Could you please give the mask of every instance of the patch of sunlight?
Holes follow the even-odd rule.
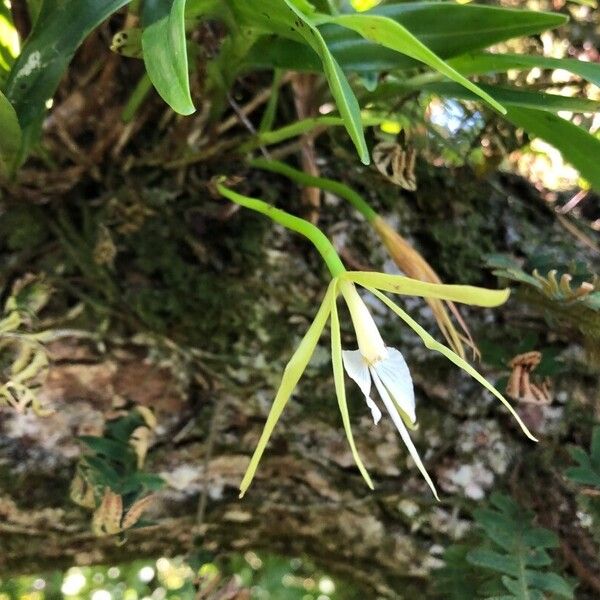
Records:
[[[380,4],[382,0],[352,0],[351,4],[356,11],[361,12],[368,10]]]
[[[85,576],[81,570],[77,568],[70,568],[64,578],[61,588],[61,592],[66,596],[76,596],[85,586],[87,581]]]

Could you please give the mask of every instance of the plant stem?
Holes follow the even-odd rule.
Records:
[[[307,118],[282,127],[275,130],[260,132],[240,147],[239,152],[247,152],[258,147],[279,143],[288,139],[294,137],[304,134],[319,127],[344,126],[345,123],[342,117],[326,115],[322,116]],[[377,125],[386,120],[384,117],[367,116],[362,119],[363,126],[370,126]]]
[[[258,168],[283,175],[302,185],[310,187],[317,187],[323,190],[328,191],[347,200],[366,218],[369,223],[373,222],[378,215],[362,196],[348,186],[339,182],[329,179],[310,175],[302,171],[293,168],[285,163],[276,160],[256,159],[249,162],[250,166]]]
[[[220,194],[235,203],[260,213],[268,217],[272,220],[295,232],[299,233],[309,239],[320,253],[332,276],[337,277],[344,273],[346,269],[331,242],[319,228],[307,221],[276,208],[261,200],[239,194],[219,183],[216,187]]]

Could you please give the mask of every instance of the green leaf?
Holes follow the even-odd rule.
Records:
[[[113,488],[118,485],[120,478],[120,474],[103,459],[96,456],[86,456],[81,462],[89,467],[88,473],[95,485],[106,486]]]
[[[557,13],[491,7],[473,4],[457,4],[453,2],[433,2],[412,2],[380,6],[364,14],[385,16],[398,21],[432,51],[443,56],[455,56],[469,50],[461,50],[468,46],[470,50],[484,48],[501,41],[521,36],[534,34],[564,24],[569,18]]]
[[[468,553],[467,557],[470,563],[474,565],[490,569],[513,576],[517,576],[519,572],[519,562],[515,557],[484,548],[480,548],[472,550]]]
[[[306,15],[287,0],[237,0],[232,4],[241,23],[249,27],[260,27],[263,31],[292,37],[298,41],[304,41],[318,56],[335,102],[349,134],[363,163],[369,165],[370,157],[363,132],[359,105],[344,73],[330,51],[319,30]]]
[[[485,48],[502,41],[516,37],[534,34],[564,24],[567,18],[561,14],[475,5],[463,5],[450,2],[409,2],[398,4],[387,4],[362,14],[385,16],[401,24],[433,52],[443,59]],[[367,72],[418,67],[418,62],[411,58],[375,44],[352,31],[336,25],[325,25],[321,29],[324,38],[333,55],[345,71]],[[318,62],[310,51],[292,39],[270,39],[264,38],[246,58],[250,64],[266,67],[274,65],[284,68],[307,70],[318,70]]]
[[[179,114],[188,115],[195,111],[191,96],[189,84],[185,23],[185,8],[186,0],[147,0],[144,4],[143,17],[144,29],[142,35],[142,46],[146,70],[159,95]]]
[[[90,436],[80,436],[79,439],[94,452],[118,463],[127,464],[131,461],[132,455],[131,449],[126,444],[102,437]]]
[[[542,591],[551,593],[563,598],[573,598],[573,587],[562,577],[554,573],[540,572],[533,572],[529,570],[526,573],[526,580],[529,585]]]
[[[481,569],[476,568],[467,561],[467,555],[470,547],[461,544],[449,546],[444,553],[444,568],[433,570],[434,588],[435,596],[445,600],[472,600],[478,596],[477,590],[482,581]]]
[[[479,84],[480,89],[491,95],[507,107],[522,107],[553,112],[563,111],[580,112],[600,112],[600,102],[584,98],[572,97],[527,90],[527,89],[505,87],[483,84]],[[438,95],[468,100],[479,100],[476,94],[453,82],[436,82],[419,86],[419,89],[425,92],[432,92]]]
[[[578,463],[578,466],[567,469],[565,475],[574,482],[583,485],[590,485],[600,489],[600,426],[596,426],[593,430],[589,456],[582,448],[576,447],[569,448],[569,453],[572,459]]]
[[[0,130],[2,133],[0,137],[0,174],[6,177],[12,173],[17,163],[22,141],[22,134],[17,115],[13,107],[4,94],[0,91]]]
[[[23,160],[31,144],[37,140],[47,102],[52,98],[65,69],[79,46],[87,34],[114,12],[126,4],[130,0],[45,0],[42,6],[31,33],[26,40],[21,53],[12,68],[6,86],[6,96],[15,109],[23,132],[23,141],[19,161]]]
[[[600,156],[600,140],[574,124],[546,111],[530,108],[510,106],[505,118],[529,133],[541,138],[558,149],[562,154],[566,161],[570,162],[595,189],[600,190],[600,169],[598,169],[598,156]]]
[[[449,78],[455,81],[483,99],[500,112],[504,114],[506,109],[490,95],[464,77],[425,45],[406,28],[399,23],[387,17],[363,13],[355,15],[345,15],[323,18],[324,22],[334,23],[353,30],[365,38],[392,50],[396,51],[424,63]]]
[[[543,69],[562,69],[582,77],[600,87],[600,64],[574,59],[560,59],[536,55],[498,54],[480,52],[467,54],[448,60],[449,64],[465,75],[473,75],[490,73],[503,72],[513,69],[530,69],[536,67]]]

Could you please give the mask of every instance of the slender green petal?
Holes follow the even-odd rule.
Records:
[[[313,322],[286,367],[278,390],[259,441],[240,485],[240,498],[244,495],[252,481],[265,448],[276,424],[287,402],[291,396],[313,353],[332,309],[335,305],[336,287],[335,279],[330,284]]]
[[[427,298],[434,298],[485,307],[495,307],[505,303],[510,294],[510,289],[495,290],[465,285],[451,285],[430,283],[409,278],[404,276],[373,272],[347,272],[340,276],[367,288],[371,287],[388,292],[398,294],[420,296]]]
[[[344,379],[344,372],[342,354],[340,327],[335,296],[331,306],[331,337],[332,361],[336,394],[347,438],[355,461],[358,467],[360,472],[370,489],[374,488],[373,484],[369,475],[361,460],[356,448],[352,432],[346,398]],[[334,280],[334,285],[337,285],[337,280]]]
[[[392,310],[417,333],[427,348],[439,352],[452,362],[465,371],[501,401],[517,421],[525,434],[533,441],[538,441],[530,432],[519,416],[507,400],[477,371],[463,359],[451,350],[442,344],[436,341],[431,335],[395,303],[384,295],[384,294],[373,288],[366,286],[364,287],[384,303]]]

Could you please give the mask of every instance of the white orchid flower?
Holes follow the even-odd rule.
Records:
[[[513,416],[530,439],[537,441],[507,400],[478,372],[463,358],[436,340],[383,292],[456,302],[485,307],[495,307],[504,303],[509,295],[509,290],[492,290],[470,286],[431,283],[413,279],[404,276],[362,272],[348,272],[328,238],[314,225],[257,199],[238,194],[217,181],[216,187],[221,194],[236,203],[261,213],[310,239],[322,256],[332,275],[332,280],[313,322],[287,365],[261,436],[240,485],[240,498],[244,495],[251,483],[269,439],[280,416],[310,360],[328,320],[331,325],[331,352],[335,389],[344,428],[354,459],[361,474],[372,490],[373,485],[356,448],[352,433],[344,383],[344,366],[349,376],[358,384],[364,395],[376,424],[381,419],[381,411],[370,395],[373,382],[384,405],[414,461],[437,498],[437,492],[409,436],[408,429],[416,426],[415,401],[412,380],[405,361],[398,349],[386,347],[367,307],[356,290],[356,285],[362,286],[400,317],[421,339],[428,349],[439,352],[470,375],[501,401]],[[337,299],[340,293],[347,303],[355,329],[359,348],[355,351],[342,351]]]
[[[361,285],[387,306],[417,333],[427,348],[439,352],[474,378],[504,404],[530,439],[537,441],[506,399],[479,373],[466,361],[449,348],[437,341],[396,304],[382,292],[435,298],[485,307],[493,307],[504,303],[508,297],[508,290],[491,290],[469,286],[424,283],[403,276],[361,272],[344,272],[332,280],[315,319],[285,369],[282,380],[263,431],[240,487],[240,496],[244,495],[250,485],[274,427],[316,348],[319,338],[329,319],[331,323],[331,340],[332,362],[337,399],[348,441],[358,468],[369,487],[373,489],[372,481],[358,454],[351,429],[344,382],[344,369],[362,390],[375,422],[379,421],[382,413],[370,395],[372,382],[411,456],[437,498],[435,487],[424,466],[409,435],[408,429],[416,426],[415,400],[411,377],[404,359],[398,349],[386,347],[367,307],[357,292],[355,284]],[[356,332],[359,349],[355,351],[342,351],[337,301],[340,293],[347,303]]]

